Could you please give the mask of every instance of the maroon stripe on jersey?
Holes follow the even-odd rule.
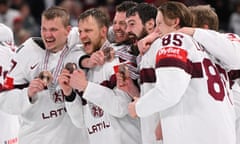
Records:
[[[192,78],[199,78],[203,77],[203,69],[201,63],[193,63],[189,61],[186,63],[190,66],[187,66],[191,68],[188,70],[191,70],[187,73],[190,73],[192,76]]]
[[[230,80],[235,80],[239,78],[240,78],[240,70],[232,70],[228,72],[228,77],[229,75]]]
[[[29,86],[29,83],[25,83],[27,84],[15,85],[14,84],[14,88],[19,89],[23,89]]]
[[[140,84],[147,83],[155,83],[156,81],[155,69],[153,68],[143,68],[145,69],[141,69],[140,72]]]
[[[116,87],[116,76],[114,73],[110,78],[110,80],[106,80],[99,84],[101,84],[101,85],[109,88],[112,89],[115,87]]]
[[[29,85],[29,83],[25,83],[27,84],[15,85],[14,86],[12,89],[22,89],[28,87]],[[7,89],[2,86],[1,84],[0,87],[0,92],[7,91],[7,90],[11,90],[11,89]]]
[[[232,88],[232,87],[235,82],[235,80],[240,78],[240,70],[232,70],[228,72],[228,74],[230,82],[230,88]]]
[[[186,63],[178,59],[172,58],[165,58],[163,59],[162,59],[156,63],[156,68],[165,67],[177,67],[183,69],[183,70],[193,76],[191,77],[193,78],[198,78],[203,77],[202,68],[201,63],[193,63],[188,60],[187,61]]]
[[[123,61],[127,61],[126,60],[119,57],[119,59],[120,63],[125,62]]]

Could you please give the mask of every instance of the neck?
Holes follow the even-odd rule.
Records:
[[[63,50],[65,47],[65,45],[61,47],[52,48],[54,49],[49,49],[49,52],[54,53],[56,53]]]

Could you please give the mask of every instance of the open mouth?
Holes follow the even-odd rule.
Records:
[[[55,41],[56,40],[52,38],[50,39],[45,39],[45,41],[48,45],[54,43]]]
[[[85,41],[87,42],[83,42],[84,47],[88,46],[92,43],[89,41]]]
[[[116,37],[124,37],[124,32],[120,31],[119,31],[115,33]]]

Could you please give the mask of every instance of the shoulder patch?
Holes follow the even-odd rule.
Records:
[[[176,47],[166,47],[159,49],[157,53],[157,57],[156,58],[157,62],[161,60],[162,59],[168,58],[172,58],[180,60],[184,62],[187,62],[187,51],[183,49]]]

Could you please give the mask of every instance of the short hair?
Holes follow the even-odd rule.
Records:
[[[80,14],[80,15],[78,19],[78,23],[81,20],[83,20],[90,16],[92,16],[97,22],[97,24],[101,27],[106,26],[108,28],[110,24],[110,22],[108,16],[101,10],[97,8],[93,8],[89,9]]]
[[[204,24],[208,25],[209,29],[218,31],[219,27],[219,22],[218,17],[214,9],[209,5],[199,5],[197,6],[190,6],[189,8],[191,12],[191,13],[193,16],[193,25],[194,27],[198,27],[202,28]]]
[[[42,13],[42,17],[46,18],[47,20],[51,20],[58,17],[62,19],[62,22],[65,27],[70,25],[70,16],[69,12],[65,9],[61,7],[57,6],[52,6],[54,7],[51,7],[46,10]]]
[[[193,19],[189,9],[182,3],[180,2],[172,1],[168,1],[159,6],[158,9],[162,14],[164,18],[164,22],[165,21],[167,25],[168,23],[168,19],[172,19],[179,18],[180,20],[180,24],[179,22],[180,27],[192,27]]]
[[[123,1],[123,2],[116,6],[116,12],[125,12],[129,9],[137,5],[138,3],[131,1]]]
[[[126,17],[128,17],[136,15],[138,13],[139,16],[143,24],[144,24],[151,19],[155,19],[153,20],[155,21],[157,14],[157,9],[154,5],[143,2],[144,3],[140,3],[136,6],[129,9],[126,14]]]

